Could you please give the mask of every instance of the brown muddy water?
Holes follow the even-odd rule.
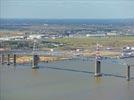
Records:
[[[133,100],[134,96],[134,67],[131,68],[131,80],[128,82],[125,77],[126,75],[126,71],[127,67],[126,66],[123,62],[122,60],[112,59],[114,60],[108,59],[102,60],[102,67],[101,71],[103,75],[99,78],[95,78],[94,75],[94,64],[95,62],[93,58],[80,58],[78,59],[66,60],[62,61],[58,61],[46,63],[40,63],[39,65],[40,69],[32,69],[30,64],[20,65],[17,64],[16,66],[10,65],[11,66],[4,65],[0,65],[0,96],[1,100]],[[134,59],[133,58],[125,61],[128,63],[133,63]]]

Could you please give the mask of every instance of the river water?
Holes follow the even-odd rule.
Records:
[[[100,78],[94,77],[94,64],[95,62],[93,58],[77,58],[70,60],[58,61],[46,63],[43,62],[39,64],[39,69],[32,69],[30,64],[21,65],[17,64],[16,66],[10,65],[11,66],[4,65],[0,65],[0,96],[1,100],[133,100],[134,96],[134,67],[131,68],[131,80],[128,82],[125,77],[127,68],[125,64],[125,63],[132,64],[134,60],[133,58],[128,60],[122,61],[124,60],[111,59],[113,60],[109,59],[102,60],[101,71],[103,75]]]

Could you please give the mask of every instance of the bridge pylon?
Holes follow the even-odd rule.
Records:
[[[96,52],[95,63],[95,72],[94,76],[97,77],[98,77],[102,76],[101,71],[101,57],[100,50],[100,46],[97,42]]]
[[[33,48],[32,59],[32,68],[34,69],[39,68],[38,65],[39,59],[39,55],[37,55],[38,46],[37,41],[38,40],[34,40],[33,44]]]

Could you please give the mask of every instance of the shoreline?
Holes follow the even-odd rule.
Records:
[[[74,52],[66,51],[68,52],[64,52],[66,53],[62,55],[64,56],[39,56],[40,60],[38,61],[43,62],[50,62],[57,61],[66,60],[72,58],[72,56],[78,56],[91,57],[95,57],[96,53],[96,51],[86,51],[78,52]],[[31,63],[32,61],[32,56],[28,56],[28,55],[21,56],[17,55],[16,59],[16,63],[20,63],[18,64],[25,63]],[[120,54],[120,52],[114,51],[100,51],[100,54],[103,58],[103,56],[106,57],[113,57],[111,58],[115,57],[114,58],[119,56]],[[13,62],[13,58],[11,55],[10,60],[10,62]],[[7,57],[4,59],[7,60]]]

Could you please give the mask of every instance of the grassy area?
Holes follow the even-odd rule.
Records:
[[[105,46],[120,47],[122,47],[128,45],[134,45],[134,36],[119,36],[121,37],[117,36],[119,37],[93,37],[77,38],[60,38],[51,40],[49,41],[56,42],[67,44],[65,45],[73,48],[77,47],[75,48],[81,47],[86,48],[90,48],[96,45],[97,42],[102,45]]]

